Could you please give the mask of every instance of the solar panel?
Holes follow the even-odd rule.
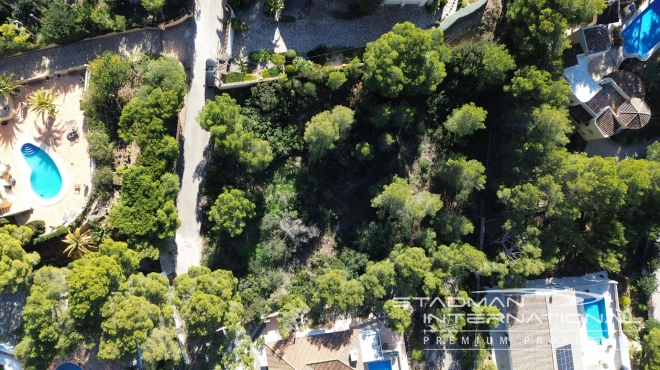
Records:
[[[558,370],[574,370],[573,356],[571,344],[559,347],[556,350]]]

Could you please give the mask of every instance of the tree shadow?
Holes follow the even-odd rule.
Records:
[[[36,125],[38,135],[34,138],[55,150],[56,150],[56,147],[60,145],[62,141],[62,137],[64,136],[66,127],[62,123],[62,121],[56,123],[54,118],[48,117],[42,126]]]
[[[2,149],[13,148],[19,134],[21,134],[23,131],[17,124],[16,120],[10,121],[6,126],[0,127],[0,146]]]

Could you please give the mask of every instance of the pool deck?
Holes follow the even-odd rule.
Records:
[[[15,216],[20,225],[33,220],[43,220],[47,224],[46,233],[64,223],[63,215],[72,212],[76,215],[81,211],[91,187],[91,164],[88,152],[88,143],[83,130],[83,113],[78,102],[82,99],[83,88],[80,84],[81,75],[78,71],[58,78],[35,82],[21,86],[21,93],[12,99],[17,109],[17,118],[12,119],[4,126],[0,126],[0,161],[11,165],[11,174],[16,181],[13,192],[16,196],[16,200],[9,210],[9,214],[19,211],[32,209],[32,211]],[[66,188],[61,201],[51,205],[45,205],[32,197],[29,178],[31,170],[20,155],[19,147],[25,140],[45,144],[41,146],[60,164],[63,179],[69,179],[63,183]],[[54,93],[59,95],[55,102],[58,111],[56,119],[45,118],[31,111],[23,104],[31,92],[42,88],[53,89]],[[66,137],[73,127],[77,128],[79,134],[77,140],[71,141]],[[80,192],[76,194],[73,187],[80,184]]]

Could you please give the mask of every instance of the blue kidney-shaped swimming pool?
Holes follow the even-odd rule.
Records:
[[[620,32],[625,41],[624,46],[624,51],[630,55],[635,56],[641,60],[645,60],[649,58],[651,54],[660,44],[660,0],[653,0],[646,9],[641,12],[636,18]]]
[[[44,199],[49,199],[54,197],[59,194],[63,183],[61,174],[57,166],[50,155],[35,145],[30,143],[22,144],[20,151],[31,169],[30,184],[34,192],[40,197]]]

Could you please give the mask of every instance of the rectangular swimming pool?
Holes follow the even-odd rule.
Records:
[[[625,41],[624,46],[625,53],[630,57],[636,57],[641,60],[645,60],[649,58],[652,53],[660,46],[660,0],[652,0],[648,7],[623,29],[621,33]]]
[[[605,339],[609,338],[609,333],[607,323],[607,316],[605,306],[605,300],[603,299],[597,300],[594,298],[589,300],[585,300],[583,304],[588,339],[596,342],[601,345],[604,337]]]
[[[392,366],[390,360],[383,360],[385,361],[380,361],[372,362],[367,364],[367,370],[392,370]]]

